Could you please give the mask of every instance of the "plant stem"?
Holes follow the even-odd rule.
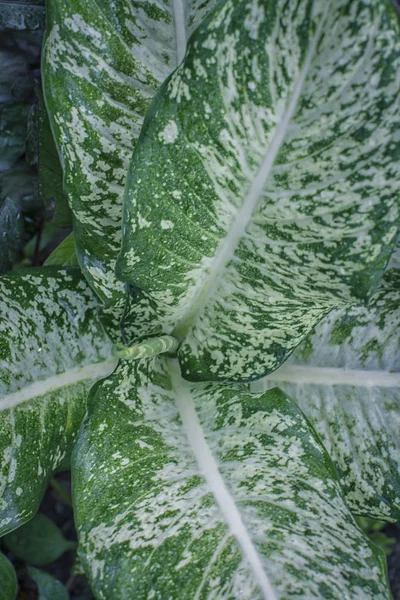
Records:
[[[66,490],[58,482],[55,478],[50,479],[50,483],[53,488],[64,501],[67,504],[73,509],[72,500],[70,496]]]
[[[179,341],[175,338],[168,335],[158,337],[150,338],[130,347],[129,347],[119,343],[113,345],[113,355],[118,358],[125,359],[134,359],[149,358],[164,353],[172,354],[176,352],[179,346]]]

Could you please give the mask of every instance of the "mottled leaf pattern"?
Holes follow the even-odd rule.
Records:
[[[264,381],[266,388],[279,385],[297,401],[320,435],[340,474],[349,505],[355,513],[382,519],[400,521],[400,253],[399,249],[384,277],[382,287],[369,305],[334,311],[317,327],[315,332],[299,347],[289,361]]]
[[[291,3],[286,0],[230,0],[221,4],[191,38],[185,61],[165,84],[153,104],[134,155],[127,185],[123,251],[117,265],[118,277],[149,293],[158,303],[166,334],[172,329],[184,340],[179,355],[184,377],[194,380],[248,380],[275,370],[328,310],[370,295],[379,281],[396,235],[399,210],[400,37],[395,16],[381,0],[299,0]]]
[[[0,535],[10,531],[25,522],[35,514],[49,478],[54,471],[64,466],[86,410],[87,394],[93,382],[112,371],[115,361],[110,359],[111,345],[97,317],[98,302],[78,269],[50,268],[20,270],[0,278]]]
[[[74,216],[78,255],[83,271],[99,295],[110,304],[117,299],[124,287],[115,280],[114,267],[121,240],[122,199],[128,164],[142,125],[144,115],[156,90],[181,60],[185,52],[187,38],[207,12],[216,4],[216,0],[153,0],[121,0],[117,2],[106,0],[55,0],[49,3],[48,20],[48,36],[44,54],[44,90],[64,168],[65,187]]]
[[[96,385],[89,400],[87,416],[73,455],[73,486],[75,513],[82,560],[96,597],[105,600],[166,598],[183,600],[228,599],[249,600],[286,598],[383,600],[389,597],[385,582],[383,556],[362,534],[345,505],[332,463],[296,405],[279,389],[262,394],[249,394],[244,386],[229,387],[218,384],[191,384],[181,379],[177,361],[159,358],[154,360],[122,363],[111,377]]]

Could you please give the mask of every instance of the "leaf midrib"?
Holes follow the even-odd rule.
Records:
[[[211,266],[205,276],[201,278],[191,294],[192,300],[186,311],[183,311],[182,315],[174,330],[174,335],[181,339],[185,336],[209,301],[216,293],[220,280],[220,276],[232,258],[241,238],[242,238],[256,208],[283,142],[295,111],[319,41],[329,8],[329,2],[326,7],[311,43],[307,56],[295,86],[288,106],[277,128],[259,169],[242,206],[238,212],[227,235],[221,242],[217,249]]]
[[[329,386],[336,385],[349,385],[357,387],[374,388],[372,387],[385,388],[393,388],[400,387],[400,373],[381,370],[372,370],[352,369],[329,367],[322,367],[306,365],[284,365],[266,377],[264,381],[282,382],[302,384],[306,384],[325,385]]]
[[[56,391],[62,388],[88,380],[94,380],[109,376],[117,363],[116,359],[110,359],[97,363],[91,363],[84,366],[75,367],[69,370],[32,383],[16,391],[6,395],[0,398],[0,411],[14,407],[22,403],[45,395]]]
[[[258,552],[242,520],[240,512],[221,475],[217,463],[207,442],[200,422],[197,415],[189,383],[182,379],[178,362],[173,359],[169,359],[169,365],[173,389],[175,390],[176,403],[184,429],[191,446],[200,471],[209,487],[229,529],[231,535],[235,537],[245,559],[253,573],[265,600],[278,600],[272,584],[264,568]]]
[[[182,0],[172,0],[172,5],[176,36],[176,54],[177,66],[180,64],[184,57],[186,50],[187,41],[186,30],[186,22],[184,5]]]

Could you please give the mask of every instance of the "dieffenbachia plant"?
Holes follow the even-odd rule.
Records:
[[[355,514],[395,521],[399,517],[398,392],[398,291],[396,258],[383,275],[398,234],[399,197],[400,41],[395,12],[381,0],[276,0],[166,1],[50,0],[43,67],[46,101],[63,168],[64,187],[74,218],[74,232],[48,262],[53,265],[78,258],[81,269],[49,266],[13,273],[1,279],[0,344],[0,380],[4,418],[0,427],[2,494],[0,513],[3,534],[17,527],[34,515],[49,477],[71,461],[74,509],[81,561],[97,600],[166,599],[192,600],[319,598],[389,600],[384,555],[358,528]],[[118,319],[125,304],[122,332],[104,328],[104,310]],[[248,384],[268,373],[266,381]]]
[[[356,514],[368,513],[378,519],[400,521],[400,446],[399,442],[400,418],[400,245],[386,272],[380,289],[368,306],[360,306],[334,311],[318,325],[315,331],[295,352],[288,362],[264,380],[253,384],[258,390],[278,385],[294,398],[316,428],[340,475],[348,503]]]
[[[73,475],[75,514],[81,548],[81,557],[96,597],[107,600],[133,597],[138,600],[153,598],[203,599],[208,598],[249,600],[287,598],[294,589],[298,598],[385,598],[381,558],[377,550],[364,539],[344,501],[335,470],[327,453],[295,403],[278,389],[261,394],[250,394],[244,385],[192,384],[182,379],[177,360],[158,358],[122,363],[113,375],[96,386],[91,393],[88,415],[74,452]]]
[[[48,33],[43,55],[43,73],[48,105],[64,169],[64,185],[73,214],[79,262],[85,275],[95,290],[105,302],[114,303],[123,295],[123,286],[114,275],[115,262],[120,249],[123,192],[130,158],[140,132],[144,117],[153,96],[165,79],[177,66],[185,54],[186,40],[207,12],[216,4],[216,0],[154,1],[144,2],[140,0],[112,2],[108,0],[73,0],[66,2],[50,1],[48,3]]]
[[[55,471],[67,467],[71,449],[86,409],[87,394],[94,381],[108,375],[116,364],[110,356],[111,344],[97,317],[98,301],[78,269],[49,267],[40,269],[23,269],[0,278],[0,534],[3,535],[21,525],[35,514],[50,478]]]
[[[369,298],[381,276],[399,226],[399,131],[400,115],[399,74],[400,42],[385,3],[373,0],[235,2],[221,2],[211,18],[191,38],[186,59],[165,84],[152,105],[132,161],[126,189],[123,246],[116,270],[120,278],[146,291],[157,304],[165,327],[182,340],[179,357],[184,376],[193,380],[252,380],[276,369],[320,319],[334,307],[353,304]]]

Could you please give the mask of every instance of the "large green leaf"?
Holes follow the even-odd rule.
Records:
[[[118,277],[146,291],[158,303],[165,330],[172,329],[183,341],[179,356],[184,377],[194,380],[248,380],[275,370],[329,309],[369,297],[380,279],[396,234],[399,212],[398,165],[400,154],[400,40],[395,13],[382,0],[297,0],[229,0],[221,4],[191,38],[185,61],[165,84],[151,108],[130,168],[125,203],[123,251],[117,265]]]
[[[123,288],[114,277],[114,267],[121,240],[122,199],[128,165],[150,100],[160,85],[181,60],[185,52],[187,38],[207,11],[216,4],[216,0],[168,0],[160,4],[157,0],[121,0],[117,2],[106,0],[54,0],[48,4],[48,35],[44,53],[43,72],[45,95],[64,169],[65,187],[75,219],[74,227],[80,264],[92,285],[103,299],[111,303],[117,299]]]
[[[0,277],[0,535],[12,530],[29,519],[35,514],[50,476],[65,463],[86,410],[87,394],[94,381],[110,373],[115,363],[110,357],[111,347],[97,316],[98,302],[78,269],[51,268],[22,270]]]
[[[400,248],[384,277],[382,287],[367,307],[356,307],[346,310],[333,311],[316,329],[314,333],[299,347],[288,362],[264,380],[265,387],[282,386],[299,404],[316,428],[337,468],[350,506],[355,513],[381,519],[400,520]]]
[[[89,400],[87,416],[73,455],[73,488],[75,512],[82,560],[96,598],[105,600],[165,598],[184,600],[223,598],[246,600],[289,598],[384,599],[389,596],[385,581],[383,556],[360,531],[342,498],[334,468],[325,450],[292,400],[278,389],[262,394],[249,394],[243,386],[229,387],[218,384],[191,384],[181,379],[176,359],[159,359],[122,363],[111,377],[96,385]]]

